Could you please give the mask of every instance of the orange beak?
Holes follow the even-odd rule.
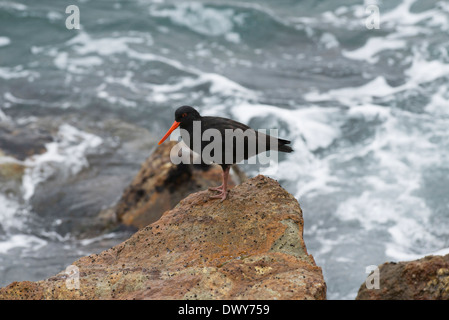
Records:
[[[162,144],[167,138],[180,124],[180,122],[174,121],[173,125],[171,127],[161,140],[158,143],[158,145]]]

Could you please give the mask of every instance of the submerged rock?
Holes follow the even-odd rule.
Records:
[[[326,287],[321,268],[316,265],[312,256],[308,254],[303,238],[303,219],[301,209],[296,199],[272,179],[259,175],[232,189],[227,200],[223,201],[208,199],[212,192],[202,191],[189,195],[173,209],[164,213],[159,220],[139,230],[128,240],[106,251],[81,258],[73,263],[79,272],[79,290],[70,285],[69,276],[64,271],[51,278],[36,282],[14,282],[8,286],[0,289],[0,299],[326,299]]]
[[[22,183],[22,179],[27,165],[23,161],[32,156],[46,152],[46,144],[52,141],[51,133],[47,130],[37,127],[33,123],[19,124],[13,123],[9,121],[0,121],[0,193],[12,195],[20,199]]]
[[[19,160],[23,160],[32,155],[44,153],[46,150],[45,144],[52,141],[52,137],[49,131],[37,127],[32,124],[22,125],[13,124],[6,122],[0,122],[0,156],[2,155],[11,156]]]
[[[428,256],[418,260],[397,263],[391,262],[382,264],[379,268],[379,289],[368,289],[364,283],[360,288],[356,300],[449,300],[449,255],[445,256]]]
[[[52,132],[55,151],[61,160],[53,162],[51,157],[30,167],[29,176],[42,177],[35,188],[29,203],[41,223],[63,237],[79,238],[94,238],[111,230],[122,230],[122,226],[117,226],[117,221],[114,213],[110,215],[109,207],[118,200],[124,190],[129,184],[152,148],[157,142],[156,138],[146,129],[116,118],[112,115],[105,115],[101,120],[82,115],[69,113],[61,116],[35,118],[33,125],[39,128],[44,128]],[[54,225],[55,220],[60,222]]]
[[[177,143],[172,141],[163,144],[157,148],[151,156],[143,163],[141,168],[130,185],[124,192],[116,207],[116,213],[119,222],[129,226],[133,226],[139,229],[159,219],[164,212],[171,209],[181,200],[191,193],[207,189],[207,188],[220,185],[222,180],[222,169],[219,165],[206,166],[187,164],[174,165],[170,160],[170,152]],[[233,187],[234,183],[231,177],[229,185]]]

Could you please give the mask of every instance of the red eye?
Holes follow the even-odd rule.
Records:
[[[183,118],[187,116],[187,113],[183,113],[182,116]]]

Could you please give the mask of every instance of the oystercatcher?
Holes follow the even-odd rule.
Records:
[[[223,168],[222,177],[222,186],[208,189],[212,191],[220,191],[219,195],[211,196],[211,198],[225,200],[227,195],[227,182],[231,165],[239,162],[262,152],[270,150],[280,151],[289,153],[293,151],[289,145],[290,141],[273,137],[257,131],[239,122],[229,119],[220,117],[202,116],[195,109],[190,106],[182,106],[177,109],[175,113],[175,121],[171,127],[157,145],[162,144],[173,131],[179,127],[187,134],[180,133],[184,142],[192,151],[202,153],[209,144],[214,142],[220,144],[218,150],[212,150],[212,158]],[[215,137],[211,143],[208,139],[202,139],[206,131],[208,138]],[[228,136],[232,138],[227,140]]]

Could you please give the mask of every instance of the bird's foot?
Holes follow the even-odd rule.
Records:
[[[223,185],[216,187],[209,187],[208,190],[211,191],[218,191],[222,192],[223,190]]]
[[[210,196],[210,199],[221,199],[221,202],[225,200],[227,196],[227,191],[221,191],[221,193],[217,195],[213,196]]]

